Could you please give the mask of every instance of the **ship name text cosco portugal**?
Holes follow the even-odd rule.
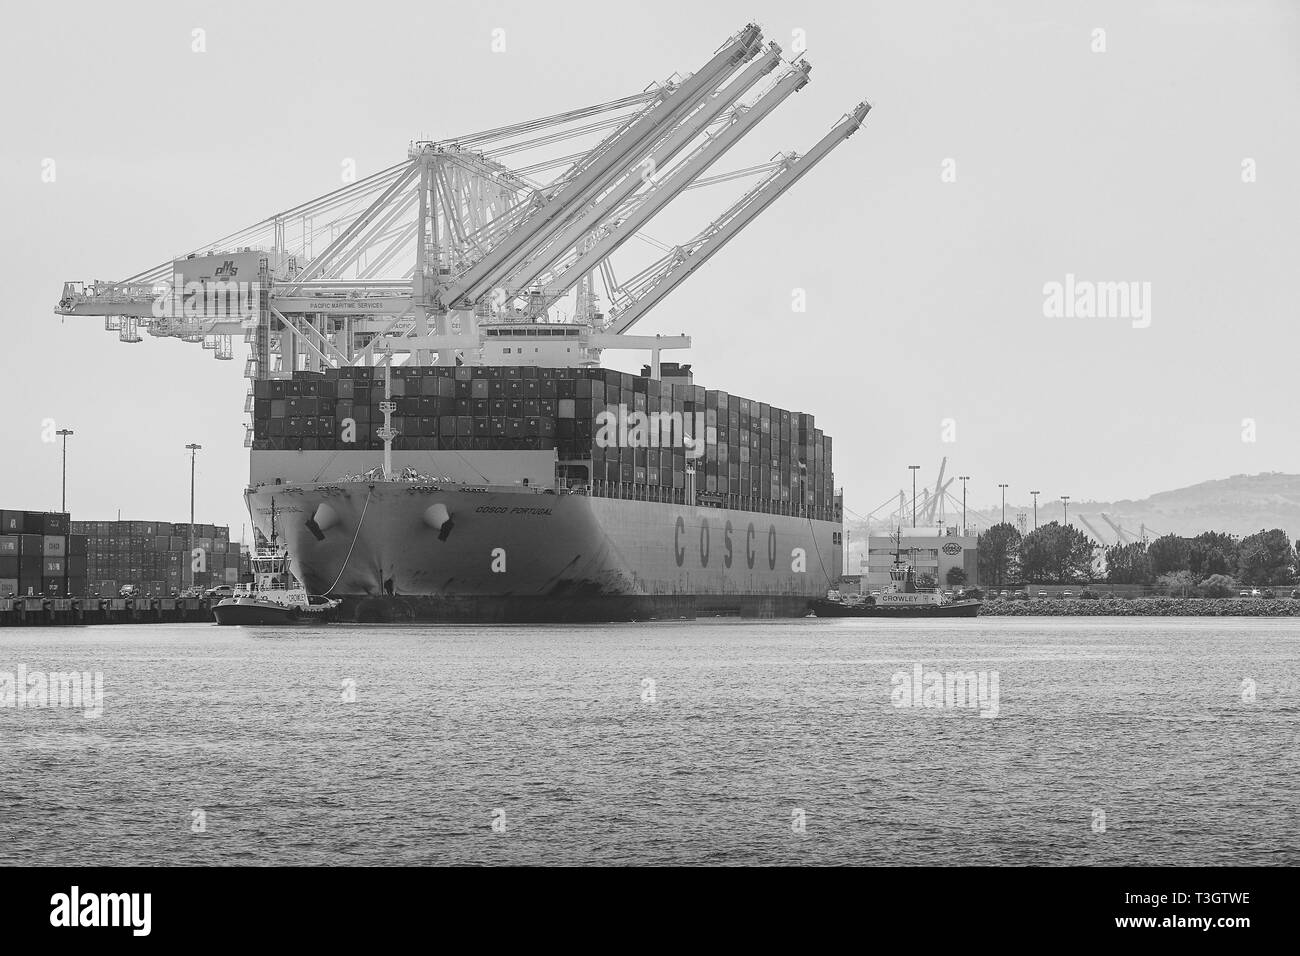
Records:
[[[776,525],[769,525],[765,535],[751,521],[742,533],[731,521],[727,519],[719,530],[722,534],[721,560],[725,568],[731,568],[735,559],[735,537],[743,537],[745,562],[748,569],[754,569],[757,561],[765,560],[768,570],[775,570],[778,551]],[[712,557],[714,528],[708,519],[703,519],[700,526],[698,546],[700,567],[708,568]],[[679,516],[676,520],[673,543],[676,566],[683,567],[689,542],[683,517]]]

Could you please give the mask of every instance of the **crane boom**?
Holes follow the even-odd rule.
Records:
[[[1101,517],[1110,527],[1116,533],[1117,544],[1131,543],[1135,538],[1115,522],[1105,513],[1101,513]]]
[[[947,460],[946,456],[942,459],[935,485],[935,494],[927,504],[924,519],[927,524],[933,524],[937,506],[942,500],[947,488],[943,479],[946,468]]]
[[[627,218],[610,228],[546,284],[538,309],[549,307],[602,259],[609,256],[720,159],[785,99],[806,85],[809,66],[805,61],[784,76],[750,108],[741,112],[726,129],[703,143],[664,180],[648,191]]]
[[[709,91],[716,89],[723,73],[729,73],[739,63],[754,58],[761,43],[761,29],[750,23],[718,52],[703,68],[675,87],[666,89],[662,98],[619,129],[581,163],[553,194],[540,200],[533,216],[501,241],[463,275],[444,286],[439,296],[442,306],[470,306],[494,285],[495,280],[520,264],[573,213],[575,207],[593,199],[617,175],[636,164],[635,159],[643,153],[646,146],[692,111]]]
[[[859,129],[872,106],[864,101],[856,107],[805,155],[790,158],[771,176],[750,192],[712,224],[698,237],[691,251],[679,250],[670,256],[666,268],[636,300],[615,315],[610,331],[622,333],[638,321],[671,291],[702,265],[772,203],[835,148]]]
[[[1086,527],[1098,544],[1104,544],[1104,538],[1090,522],[1086,518],[1083,514],[1079,514],[1078,517],[1081,523]]]
[[[644,184],[643,169],[651,174],[663,168],[726,110],[733,107],[740,96],[780,63],[780,48],[772,41],[765,56],[756,59],[729,84],[694,113],[650,154],[640,168],[628,170],[619,184],[611,189],[587,210],[575,218],[551,242],[501,283],[506,289],[517,289],[530,283],[574,247],[583,237],[612,216],[626,200]]]

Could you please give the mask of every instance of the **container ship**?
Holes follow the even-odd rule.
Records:
[[[830,441],[809,416],[692,384],[690,367],[667,366],[660,378],[599,368],[493,366],[346,368],[256,383],[252,480],[246,496],[256,525],[268,528],[274,510],[297,576],[310,592],[344,597],[344,616],[400,620],[542,621],[676,618],[703,615],[788,616],[806,613],[810,599],[825,594],[841,574],[841,506],[834,489]]]
[[[370,620],[546,621],[672,618],[711,614],[800,615],[833,585],[841,571],[841,504],[834,487],[830,440],[807,415],[695,384],[690,366],[661,361],[662,352],[690,347],[688,335],[632,334],[630,330],[861,126],[871,106],[860,101],[805,153],[780,153],[765,163],[718,172],[714,165],[810,80],[811,65],[800,55],[790,60],[751,23],[724,41],[701,67],[610,101],[472,134],[410,144],[406,160],[119,282],[66,283],[56,313],[98,316],[123,342],[138,343],[142,333],[203,345],[219,360],[233,360],[237,337],[247,344],[249,481],[245,499],[257,529],[269,537],[273,512],[295,574],[309,592],[343,598],[340,617]],[[645,227],[690,190],[744,190],[691,237],[665,244]],[[609,350],[634,351],[650,359],[639,376],[605,367]]]

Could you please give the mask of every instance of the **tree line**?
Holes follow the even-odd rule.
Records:
[[[1011,583],[1075,584],[1103,580],[1114,584],[1159,585],[1189,593],[1193,587],[1210,596],[1225,596],[1238,586],[1263,587],[1294,584],[1300,559],[1300,539],[1293,543],[1283,529],[1264,530],[1242,538],[1219,532],[1205,532],[1190,538],[1171,534],[1148,541],[1103,547],[1078,529],[1054,521],[1024,535],[1008,522],[994,525],[976,539],[980,584],[995,588]]]

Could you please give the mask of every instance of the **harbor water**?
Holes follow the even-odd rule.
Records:
[[[1300,862],[1295,781],[1300,777],[1300,625],[1287,619],[979,618],[947,621],[735,620],[601,626],[226,628],[197,624],[8,629],[0,637],[0,864],[870,864],[887,865],[1055,864],[1294,865]],[[33,681],[63,672],[86,674],[83,699],[32,696]]]

